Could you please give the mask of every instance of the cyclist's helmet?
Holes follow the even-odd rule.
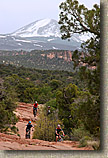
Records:
[[[47,107],[50,108],[50,106]]]
[[[34,102],[37,103],[37,101]]]
[[[58,123],[58,128],[60,128],[60,125]]]
[[[31,121],[29,121],[29,124],[31,124]]]

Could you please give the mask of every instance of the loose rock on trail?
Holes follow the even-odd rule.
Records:
[[[93,150],[93,148],[91,147],[84,147],[78,148],[79,142],[75,141],[71,141],[55,142],[50,142],[36,139],[32,139],[32,135],[33,133],[31,131],[31,139],[25,139],[25,127],[29,120],[31,120],[32,124],[38,119],[39,115],[38,112],[36,118],[34,118],[33,111],[33,106],[32,104],[20,103],[19,104],[15,112],[14,112],[17,116],[19,119],[19,120],[16,125],[17,128],[18,126],[20,137],[16,135],[12,135],[1,133],[0,134],[0,150]],[[40,103],[39,108],[42,106]]]

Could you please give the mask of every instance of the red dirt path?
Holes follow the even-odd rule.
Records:
[[[31,139],[25,139],[25,127],[29,120],[31,120],[33,124],[33,122],[38,118],[38,114],[35,119],[32,112],[32,105],[30,104],[23,103],[19,103],[18,107],[15,112],[15,113],[19,119],[18,123],[15,125],[18,127],[19,131],[20,137],[19,137],[15,135],[11,135],[0,133],[0,150],[93,150],[93,148],[91,147],[86,147],[78,148],[79,142],[75,141],[71,141],[55,142],[50,142],[36,139],[32,139],[32,136]],[[39,105],[40,108],[43,105]]]

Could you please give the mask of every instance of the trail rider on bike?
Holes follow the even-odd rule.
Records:
[[[30,120],[26,126],[26,135],[29,130],[30,132],[31,127],[33,132],[33,124],[32,126],[31,122]]]
[[[61,138],[61,137],[59,133],[62,132],[64,137],[65,135],[59,124],[57,125],[59,126],[57,126],[55,134],[56,138],[56,143],[59,137],[60,140]]]
[[[50,106],[48,106],[47,112],[47,116],[51,113],[50,108]]]
[[[33,105],[33,113],[34,115],[34,111],[35,109],[37,113],[37,110],[38,104],[36,100],[35,103]]]

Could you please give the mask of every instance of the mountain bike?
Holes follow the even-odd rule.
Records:
[[[33,110],[34,117],[36,117],[37,111],[37,109],[35,107]]]
[[[58,140],[58,142],[62,142],[64,137],[63,135],[59,135],[57,142]]]
[[[26,139],[30,139],[30,129],[27,129],[26,132],[26,137],[25,135]]]
[[[51,113],[50,108],[47,112],[47,116]]]

